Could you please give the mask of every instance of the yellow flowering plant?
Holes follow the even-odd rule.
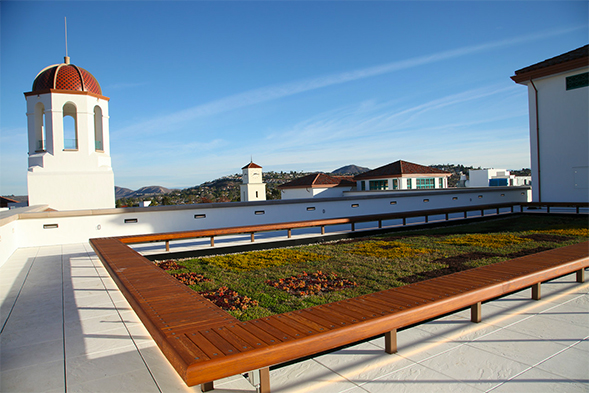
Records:
[[[322,260],[330,258],[324,255],[292,249],[275,249],[273,250],[259,251],[228,255],[210,257],[205,260],[222,268],[238,271],[246,271],[262,269],[270,267],[288,264],[295,264],[303,262]]]
[[[468,235],[457,236],[453,236],[438,242],[444,244],[463,246],[472,246],[497,249],[512,245],[531,241],[531,239],[524,238],[511,234],[466,234]]]
[[[531,231],[534,233],[553,234],[566,236],[570,236],[589,237],[589,228],[569,228],[565,229],[556,229],[536,231]]]
[[[353,254],[383,258],[392,259],[415,257],[416,255],[432,253],[434,251],[424,248],[420,248],[414,247],[408,244],[396,241],[372,241],[368,242],[362,243],[356,245],[350,250],[348,252]]]

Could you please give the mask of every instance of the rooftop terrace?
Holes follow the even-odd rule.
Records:
[[[532,301],[527,290],[483,304],[484,320],[478,324],[471,324],[469,309],[403,330],[398,333],[401,345],[397,354],[389,355],[384,352],[382,338],[369,341],[270,371],[273,392],[387,392],[394,388],[399,391],[507,392],[512,391],[533,391],[586,392],[589,381],[589,283],[577,284],[573,274],[544,284],[542,300]],[[0,391],[5,392],[39,391],[148,392],[199,391],[198,387],[187,387],[157,347],[88,244],[19,248],[0,269],[1,326],[0,349]],[[255,388],[243,377],[238,376],[215,382],[215,392],[254,392]]]

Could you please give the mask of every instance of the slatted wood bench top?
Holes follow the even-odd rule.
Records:
[[[214,380],[258,369],[265,370],[262,374],[264,389],[269,392],[268,366],[298,359],[376,336],[385,334],[387,353],[396,352],[396,329],[423,321],[468,307],[472,308],[472,321],[480,321],[480,303],[531,286],[534,298],[540,299],[540,282],[577,271],[577,281],[584,280],[584,269],[589,267],[589,242],[555,249],[371,294],[305,309],[244,322],[238,320],[179,282],[115,238],[91,239],[92,246],[165,355],[188,385],[204,384],[209,388]]]

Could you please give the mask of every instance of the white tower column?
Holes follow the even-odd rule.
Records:
[[[242,168],[242,185],[240,185],[241,202],[264,200],[266,200],[266,186],[262,178],[262,167],[252,162],[251,163]]]

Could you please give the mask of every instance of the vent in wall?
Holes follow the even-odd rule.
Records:
[[[194,217],[196,219],[201,219],[206,218],[206,214],[195,214]]]
[[[131,219],[126,219],[125,218],[124,223],[137,223],[138,221],[138,219],[136,218],[129,218]]]
[[[58,228],[58,224],[44,224],[43,227],[43,229],[54,229]]]

